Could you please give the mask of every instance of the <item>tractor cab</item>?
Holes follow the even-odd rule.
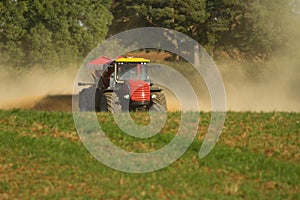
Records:
[[[148,74],[147,66],[146,66],[150,61],[150,60],[142,58],[135,58],[130,57],[126,58],[121,58],[117,59],[114,63],[114,71],[116,75],[114,80],[118,83],[122,83],[127,80],[143,80],[145,81],[149,79]]]
[[[115,88],[117,84],[121,84],[129,80],[141,80],[150,82],[149,81],[148,70],[147,65],[150,61],[150,60],[142,58],[124,57],[117,59],[113,61],[102,70],[100,70],[96,71],[95,81],[98,82],[98,88],[107,89],[113,89]]]

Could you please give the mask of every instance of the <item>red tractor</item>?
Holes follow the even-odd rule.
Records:
[[[142,58],[122,57],[112,60],[105,57],[101,57],[88,63],[87,67],[96,82],[91,87],[83,89],[79,94],[79,105],[80,111],[89,111],[104,112],[111,111],[109,112],[122,111],[146,111],[151,108],[158,111],[167,110],[166,98],[160,87],[155,87],[153,83],[149,80],[148,69],[150,60]],[[86,84],[79,83],[79,85],[84,85]]]

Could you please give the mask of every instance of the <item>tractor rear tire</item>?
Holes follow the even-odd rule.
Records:
[[[152,99],[152,109],[154,109],[156,111],[167,111],[167,106],[166,95],[165,97],[164,93],[160,92],[155,92],[153,93],[156,97]]]
[[[99,106],[98,111],[101,112],[108,112],[108,103],[106,94],[102,94],[100,98]]]

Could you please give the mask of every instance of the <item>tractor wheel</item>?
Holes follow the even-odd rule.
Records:
[[[155,98],[152,99],[152,109],[154,109],[156,111],[166,111],[167,109],[167,103],[166,98],[164,94],[165,93],[159,92],[154,92],[153,95],[155,95]]]
[[[94,99],[92,98],[94,94],[92,93],[95,93],[95,89],[93,88],[86,88],[88,89],[83,89],[79,94],[79,107],[81,112],[88,112],[93,111],[96,109],[93,107],[94,101],[93,103]]]
[[[103,109],[100,110],[103,111],[108,112],[106,111],[113,112],[117,112],[121,111],[121,106],[119,100],[119,99],[116,93],[109,92],[102,94],[103,99],[105,99],[103,105]]]

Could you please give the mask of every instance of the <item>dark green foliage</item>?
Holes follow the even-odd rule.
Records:
[[[205,4],[205,0],[194,0],[186,1],[182,0],[178,1],[175,0],[165,1],[152,0],[148,1],[134,1],[124,0],[122,1],[117,1],[112,8],[113,15],[115,16],[114,22],[110,31],[112,34],[118,31],[139,26],[151,26],[162,27],[172,29],[186,34],[195,36],[195,39],[199,39],[197,33],[200,28],[201,24],[205,21],[206,17]],[[122,27],[121,29],[117,29],[116,27]]]
[[[205,47],[207,51],[213,55],[217,56],[224,52],[233,58],[266,59],[277,50],[294,45],[290,38],[295,37],[298,31],[293,31],[299,25],[299,15],[292,11],[295,7],[292,0],[275,0],[271,2],[266,0],[257,1],[249,0],[155,0],[144,1],[140,0],[133,1],[127,0],[114,1],[110,0],[76,0],[72,1],[64,0],[25,0],[21,1],[15,0],[2,0],[0,4],[0,64],[19,67],[32,66],[36,64],[58,66],[65,63],[74,63],[81,62],[86,55],[100,42],[107,37],[128,29],[149,26],[162,27],[177,30],[192,37]]]
[[[283,27],[287,25],[282,23],[289,9],[286,9],[287,1],[272,1],[272,4],[268,1],[228,1],[224,0],[222,1],[216,1],[218,6],[212,6],[210,12],[213,17],[219,19],[216,21],[221,21],[221,29],[219,26],[219,30],[223,31],[223,34],[217,34],[219,37],[215,47],[230,51],[235,48],[243,52],[248,54],[248,56],[257,56],[264,58],[269,55],[280,46],[284,43]]]
[[[112,16],[109,12],[110,0],[77,0],[70,2],[66,0],[31,0],[21,1],[5,0],[0,3],[0,16],[1,20],[0,27],[0,43],[1,63],[17,66],[29,66],[37,64],[56,65],[67,63],[77,63],[105,37],[109,26],[111,24]]]
[[[286,45],[287,41],[285,29],[286,25],[286,18],[289,13],[288,5],[290,0],[261,1],[243,0],[191,0],[187,1],[183,0],[157,1],[159,0],[137,1],[121,0],[123,1],[115,1],[112,11],[115,18],[113,25],[110,31],[113,34],[131,28],[135,28],[145,26],[150,26],[163,27],[173,29],[189,35],[199,42],[212,54],[217,55],[218,52],[225,51],[230,55],[234,57],[246,57],[251,58],[258,57],[262,59],[266,58],[274,51],[283,45]]]

